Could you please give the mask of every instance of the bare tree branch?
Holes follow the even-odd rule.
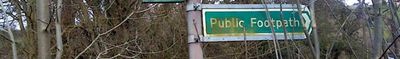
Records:
[[[151,9],[152,8],[153,8],[157,5],[159,4],[156,4],[152,6],[151,7],[144,10],[143,10],[136,12],[132,11],[124,20],[117,25],[107,31],[97,35],[95,39],[91,42],[92,43],[88,45],[90,46],[88,46],[76,56],[75,57],[74,59],[76,59],[90,48],[100,37],[101,36],[106,34],[117,28],[125,22],[135,13],[140,13]]]
[[[16,44],[13,33],[12,32],[11,27],[8,27],[8,32],[10,39],[12,42],[12,47],[13,59],[18,59],[17,50]]]

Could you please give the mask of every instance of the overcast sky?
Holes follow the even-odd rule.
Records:
[[[357,1],[359,0],[345,0],[346,5],[352,5],[359,2]],[[365,0],[366,4],[367,2],[369,6],[370,5],[372,4],[371,1],[372,0]]]

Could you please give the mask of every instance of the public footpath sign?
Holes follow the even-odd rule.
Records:
[[[220,9],[216,8],[215,9],[211,8],[209,9],[202,9],[203,28],[204,36],[203,42],[229,41],[233,41],[256,40],[272,40],[273,38],[272,34],[273,35],[272,31],[270,27],[273,27],[276,37],[278,40],[282,40],[285,38],[284,35],[284,26],[286,29],[287,33],[287,38],[290,39],[294,39],[296,40],[301,39],[305,39],[306,37],[304,30],[304,27],[307,28],[306,30],[308,34],[311,33],[311,22],[309,12],[307,8],[303,8],[301,14],[297,11],[299,9],[295,8],[288,8],[282,9],[282,11],[278,8],[268,8],[268,12],[266,9],[243,9],[237,8],[233,9],[221,8]],[[304,19],[303,23],[300,18]],[[282,20],[281,18],[281,11],[282,13]],[[270,18],[267,17],[270,16]]]

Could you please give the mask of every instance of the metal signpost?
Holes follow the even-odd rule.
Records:
[[[269,6],[268,11],[272,19],[272,22],[268,21],[267,15],[265,14],[266,10],[263,4],[236,4],[237,6],[230,4],[222,4],[218,5],[202,5],[203,9],[202,10],[203,31],[204,37],[203,42],[228,41],[243,41],[245,36],[247,40],[272,40],[272,31],[269,27],[273,27],[276,35],[276,39],[280,40],[284,39],[284,31],[283,27],[286,27],[288,34],[287,39],[304,39],[306,38],[305,34],[303,30],[303,26],[304,26],[308,29],[307,33],[311,33],[311,22],[308,9],[303,6],[304,11],[300,15],[298,13],[296,5],[289,4],[285,4],[282,10],[283,16],[282,22],[280,16],[280,10],[277,4],[270,4],[266,5]],[[305,21],[303,25],[299,18],[303,18]],[[246,35],[243,35],[243,29],[246,29]],[[239,7],[243,5],[245,7]]]

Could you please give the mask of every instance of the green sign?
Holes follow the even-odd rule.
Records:
[[[205,38],[204,41],[240,41],[244,39],[245,38],[248,40],[271,40],[272,38],[272,31],[270,27],[274,27],[273,28],[277,37],[275,38],[279,39],[283,39],[284,37],[284,28],[286,28],[287,34],[287,38],[292,39],[304,39],[305,37],[304,26],[308,29],[310,29],[311,24],[311,20],[309,19],[309,15],[307,11],[303,11],[302,14],[298,14],[298,13],[297,9],[282,9],[282,13],[283,15],[281,19],[281,13],[280,9],[269,9],[270,18],[267,17],[266,9],[203,9],[203,29]],[[300,18],[306,19],[304,20],[306,21],[302,22],[301,22]],[[299,16],[302,15],[303,17]]]
[[[143,0],[144,3],[174,3],[183,2],[183,0]]]

